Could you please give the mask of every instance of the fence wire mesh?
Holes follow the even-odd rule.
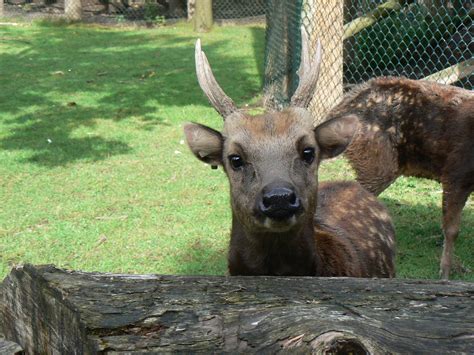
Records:
[[[313,46],[319,37],[324,47],[324,55],[318,91],[313,102],[314,112],[320,117],[341,98],[344,92],[356,84],[374,77],[385,75],[404,76],[415,79],[427,78],[464,87],[472,90],[474,83],[474,49],[473,2],[467,0],[273,0],[213,0],[212,5],[214,20],[247,19],[266,20],[265,81],[266,92],[273,94],[276,105],[284,105],[297,85],[296,69],[299,63],[301,24],[305,29]],[[170,19],[192,17],[196,0],[1,0],[3,4],[3,16],[31,19],[46,17],[55,17],[105,23],[138,22],[159,24]]]
[[[313,46],[319,37],[325,50],[317,92],[311,104],[318,121],[322,119],[327,111],[339,101],[345,91],[357,84],[377,76],[403,76],[414,79],[428,79],[472,89],[474,82],[474,46],[473,7],[471,1],[451,1],[437,0],[401,1],[337,0],[315,1],[269,1],[272,5],[267,8],[267,41],[265,57],[265,90],[276,102],[266,104],[272,106],[285,105],[297,83],[296,71],[299,60],[300,42],[299,25],[303,25]]]
[[[0,0],[4,2],[4,17],[20,17],[26,19],[53,18],[60,18],[68,20],[81,20],[89,22],[114,23],[123,24],[131,22],[136,23],[144,22],[158,25],[164,23],[169,19],[180,19],[192,17],[196,0]],[[266,0],[213,0],[212,5],[214,20],[227,20],[252,19],[261,21],[265,19]]]

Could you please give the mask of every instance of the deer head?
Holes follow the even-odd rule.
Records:
[[[322,54],[321,44],[318,42],[314,56],[310,55],[306,33],[302,30],[302,50],[301,63],[298,71],[299,85],[291,99],[289,107],[282,110],[253,116],[243,113],[219,86],[198,40],[195,49],[196,68],[199,84],[213,106],[224,119],[224,126],[221,132],[196,123],[189,123],[183,126],[187,142],[191,150],[197,158],[213,166],[222,166],[228,177],[230,184],[233,217],[248,231],[273,232],[286,232],[298,227],[313,219],[316,204],[317,180],[317,171],[320,161],[340,154],[350,142],[358,125],[357,119],[351,116],[326,122],[314,129],[312,115],[307,109],[316,89]]]

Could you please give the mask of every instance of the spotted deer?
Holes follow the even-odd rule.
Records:
[[[310,57],[306,36],[303,35],[302,61],[299,70],[300,82],[288,108],[253,116],[240,111],[219,86],[198,40],[195,49],[196,68],[199,84],[213,106],[225,120],[222,132],[196,123],[189,123],[184,126],[185,137],[191,150],[197,158],[213,166],[222,166],[229,180],[232,212],[232,224],[228,260],[229,274],[234,275],[289,275],[373,277],[391,277],[395,276],[394,259],[395,249],[393,224],[386,208],[356,182],[334,182],[322,183],[318,190],[317,172],[321,160],[339,155],[350,142],[359,124],[355,117],[337,118],[314,128],[312,116],[307,108],[316,87],[322,53],[320,44],[314,56]]]
[[[384,77],[371,80],[355,88],[343,98],[342,102],[333,108],[328,115],[329,121],[342,119],[347,116],[359,118],[360,126],[345,154],[356,172],[358,181],[369,191],[378,195],[401,175],[429,178],[441,182],[443,190],[442,203],[444,246],[440,264],[440,277],[448,279],[451,267],[454,242],[458,235],[462,210],[470,194],[474,189],[474,93],[461,88],[424,81],[419,81],[393,77]]]

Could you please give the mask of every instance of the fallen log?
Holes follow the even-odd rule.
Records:
[[[281,350],[344,353],[430,353],[471,352],[474,348],[474,283],[461,282],[345,278],[182,276],[102,274],[60,270],[54,267],[25,265],[14,269],[3,283],[3,332],[6,338],[20,344],[27,353],[62,353],[67,354],[129,352],[276,352]]]
[[[0,338],[0,354],[11,355],[19,355],[24,353],[21,347],[17,344],[6,340],[2,338]]]

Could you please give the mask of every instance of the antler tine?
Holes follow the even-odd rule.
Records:
[[[320,40],[317,41],[315,54],[310,60],[309,39],[303,27],[301,33],[302,44],[301,61],[298,71],[299,80],[299,84],[291,99],[291,105],[299,107],[307,108],[315,92],[319,75],[322,58],[322,46]]]
[[[217,82],[210,67],[209,63],[205,54],[201,49],[201,44],[200,39],[197,39],[195,47],[195,61],[197,77],[201,88],[208,98],[213,107],[215,108],[224,119],[228,116],[237,111],[238,109],[232,99],[231,99],[226,95]]]

